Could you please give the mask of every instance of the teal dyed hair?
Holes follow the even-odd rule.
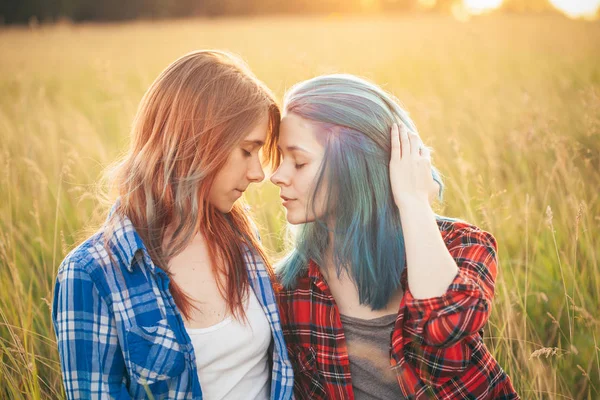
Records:
[[[294,286],[298,277],[305,273],[309,259],[324,266],[324,255],[329,245],[333,245],[333,259],[338,275],[345,268],[358,288],[360,303],[368,305],[373,309],[383,309],[399,285],[405,262],[405,248],[399,212],[392,195],[389,176],[390,136],[392,124],[401,121],[412,131],[417,132],[415,125],[393,97],[375,84],[351,75],[324,75],[297,84],[286,93],[284,101],[284,113],[292,113],[312,123],[325,150],[323,161],[316,179],[310,207],[314,207],[317,192],[325,195],[325,214],[315,221],[301,226],[296,236],[295,248],[279,265],[278,274],[282,284],[289,288]],[[432,176],[439,185],[441,198],[444,185],[436,168],[432,168]],[[332,228],[333,243],[329,243]]]

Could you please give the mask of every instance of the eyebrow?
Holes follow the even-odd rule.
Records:
[[[260,140],[245,140],[241,143],[244,145],[248,145],[249,144],[254,146],[261,147],[264,145],[264,142]]]
[[[290,152],[295,151],[301,151],[306,153],[310,153],[309,151],[298,146],[292,145],[291,146],[287,146],[285,149]],[[277,146],[280,151],[282,151],[281,147],[279,146]]]

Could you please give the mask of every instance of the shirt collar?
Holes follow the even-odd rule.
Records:
[[[311,259],[310,261],[309,259],[308,272],[308,277],[312,279],[322,279],[322,274],[320,270],[318,265]]]
[[[110,235],[107,240],[110,248],[113,253],[129,272],[133,272],[133,262],[136,257],[141,257],[146,265],[152,273],[156,273],[156,268],[140,236],[135,229],[131,221],[127,216],[120,212],[118,208],[120,204],[119,199],[112,207],[106,220],[106,224],[111,226]]]

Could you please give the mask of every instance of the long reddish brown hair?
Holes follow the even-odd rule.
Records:
[[[254,229],[243,206],[236,203],[230,213],[223,214],[206,202],[215,175],[222,168],[231,152],[260,121],[268,111],[269,118],[269,134],[263,151],[268,161],[273,161],[276,137],[279,129],[280,111],[270,90],[254,76],[243,61],[228,53],[217,51],[196,51],[181,57],[166,68],[153,83],[142,98],[132,128],[130,150],[113,171],[113,182],[121,200],[116,212],[129,218],[143,241],[154,263],[169,274],[169,261],[186,247],[197,233],[202,234],[207,243],[215,276],[225,278],[217,280],[219,291],[227,303],[228,311],[237,317],[244,317],[243,300],[249,287],[244,255],[249,248],[265,265],[272,276],[272,269],[255,235]],[[192,301],[172,279],[170,290],[179,309],[187,319],[191,316]]]

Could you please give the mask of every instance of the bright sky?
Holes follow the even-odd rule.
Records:
[[[594,15],[600,7],[600,0],[549,0],[556,8],[560,9],[568,15],[572,17],[589,16]]]
[[[561,10],[567,15],[571,17],[586,17],[593,16],[600,7],[600,0],[549,0],[552,5],[558,9]],[[479,13],[499,7],[503,0],[463,0],[463,4],[468,11],[472,13]]]
[[[496,8],[500,6],[503,0],[463,0],[464,5],[467,10],[473,13],[478,13],[490,10]]]

